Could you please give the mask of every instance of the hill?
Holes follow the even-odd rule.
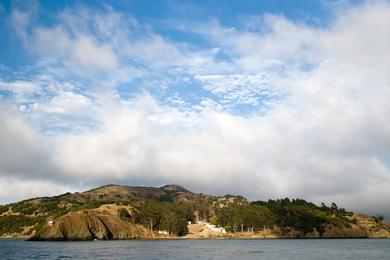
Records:
[[[158,188],[125,186],[110,184],[84,192],[68,193],[56,196],[35,198],[6,205],[0,207],[0,237],[22,237],[34,240],[80,240],[103,239],[164,238],[182,237],[187,238],[210,237],[259,238],[283,238],[380,237],[390,238],[390,225],[384,222],[380,216],[372,217],[349,212],[333,203],[329,207],[323,204],[319,206],[301,199],[285,199],[249,202],[245,197],[232,195],[216,196],[194,193],[177,185],[168,185]]]

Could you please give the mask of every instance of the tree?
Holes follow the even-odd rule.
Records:
[[[217,226],[219,224],[218,221],[218,216],[215,214],[213,214],[210,219],[210,223]]]
[[[166,230],[170,234],[183,235],[188,233],[187,222],[187,217],[194,217],[189,215],[187,207],[182,207],[182,205],[176,205],[172,203],[168,203],[166,202],[162,203],[156,202],[149,202],[142,208],[139,211],[136,218],[136,222],[150,227],[151,230]]]
[[[374,216],[373,217],[376,223],[379,223],[383,221],[384,219],[383,215],[376,214],[378,215]]]
[[[131,219],[131,215],[129,214],[128,210],[124,208],[120,208],[119,210],[118,208],[118,216],[123,220],[129,221]]]
[[[145,205],[138,213],[136,218],[138,223],[144,224],[145,226],[149,226],[151,231],[153,231],[158,224],[159,224],[161,217],[162,208],[160,204],[155,202],[150,202]]]
[[[232,204],[228,205],[226,205],[226,206],[218,210],[217,217],[218,215],[218,225],[224,227],[229,231],[233,231],[236,232],[236,228],[237,216],[238,213],[234,205]]]

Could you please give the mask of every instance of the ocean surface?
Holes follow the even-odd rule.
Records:
[[[264,240],[153,240],[94,241],[82,242],[30,242],[19,239],[0,239],[0,259],[65,259],[69,258],[76,259],[290,259],[297,259],[301,260],[312,259],[390,259],[390,239],[322,239],[312,240],[308,239]]]

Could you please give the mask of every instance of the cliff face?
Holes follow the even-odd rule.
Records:
[[[153,233],[149,230],[140,225],[139,225],[124,221],[117,216],[106,212],[89,211],[85,212],[69,213],[56,219],[53,223],[48,223],[40,230],[35,233],[29,240],[88,240],[97,239],[101,240],[110,239],[125,239],[148,238],[153,238]]]

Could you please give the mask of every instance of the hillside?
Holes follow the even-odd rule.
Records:
[[[84,192],[68,193],[52,197],[35,198],[11,204],[0,206],[0,237],[18,237],[29,238],[33,240],[76,240],[154,238],[170,238],[181,237],[188,238],[211,237],[250,238],[301,238],[360,237],[383,237],[390,238],[390,225],[384,222],[382,217],[371,217],[346,211],[333,203],[330,207],[323,204],[319,206],[301,199],[286,199],[250,202],[242,196],[234,196],[230,195],[220,196],[197,194],[177,185],[166,185],[160,188],[150,187],[138,187],[114,185],[107,185]]]

